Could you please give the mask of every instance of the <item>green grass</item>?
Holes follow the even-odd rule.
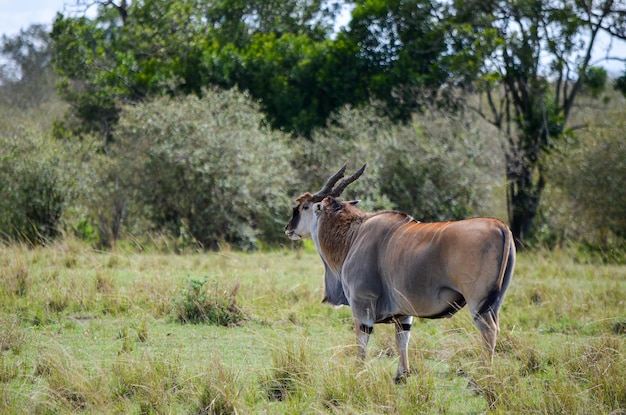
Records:
[[[391,325],[376,325],[365,363],[356,359],[350,310],[321,304],[323,266],[311,248],[248,254],[228,251],[186,255],[139,253],[121,249],[110,253],[96,252],[72,240],[46,248],[0,246],[0,414],[130,413],[237,414],[272,413],[393,414],[516,413],[619,414],[626,409],[626,267],[580,263],[569,251],[522,253],[501,312],[501,333],[492,369],[481,366],[479,336],[466,310],[447,320],[421,320],[413,327],[409,353],[413,375],[401,386],[393,383],[397,361]],[[207,307],[211,301],[237,311],[243,320],[225,320],[227,324],[182,324],[179,311],[190,305]],[[189,291],[195,280],[206,291]]]

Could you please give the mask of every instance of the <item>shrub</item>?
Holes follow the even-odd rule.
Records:
[[[392,137],[384,143],[385,152],[383,157],[380,178],[381,192],[391,200],[396,208],[410,213],[419,220],[430,221],[456,220],[478,215],[490,209],[489,199],[491,188],[494,183],[493,174],[498,154],[489,148],[488,141],[479,134],[476,120],[448,115],[445,119],[432,115],[425,115],[414,119],[411,125],[399,126]]]
[[[4,135],[0,130],[0,234],[10,239],[24,241],[32,244],[43,243],[60,235],[62,216],[72,199],[74,177],[71,159],[67,155],[64,145],[46,137],[40,133],[25,128],[20,130],[14,135]]]
[[[109,155],[101,140],[96,137],[87,136],[83,138],[83,142],[90,150],[89,168],[84,170],[81,179],[82,210],[77,209],[74,230],[75,235],[88,242],[94,243],[101,248],[112,248],[122,236],[124,229],[131,232],[137,230],[137,224],[141,223],[141,218],[135,217],[133,222],[128,221],[128,211],[130,206],[134,206],[132,193],[123,186],[123,178],[134,172],[118,160]]]
[[[292,195],[304,189],[316,191],[332,173],[348,160],[351,170],[367,162],[366,173],[345,191],[345,198],[363,198],[363,207],[370,210],[392,208],[406,211],[422,221],[459,219],[483,213],[490,209],[489,196],[495,181],[492,173],[496,170],[498,153],[490,149],[488,139],[480,135],[475,120],[466,121],[460,117],[438,117],[432,114],[416,116],[410,123],[403,125],[393,124],[387,119],[375,114],[373,109],[346,109],[324,130],[318,131],[313,137],[313,142],[304,144],[296,162],[296,170],[301,172],[301,188],[295,190]]]
[[[311,141],[302,141],[297,144],[298,151],[294,158],[293,169],[298,179],[293,188],[289,189],[289,197],[294,198],[304,191],[316,191],[321,189],[328,177],[340,168],[344,163],[348,162],[349,175],[363,164],[368,163],[364,174],[355,182],[349,186],[342,196],[346,199],[358,198],[362,200],[362,208],[368,210],[391,208],[393,204],[380,193],[378,183],[380,163],[380,147],[376,144],[391,128],[391,123],[387,118],[378,116],[374,112],[372,107],[354,109],[350,108],[345,108],[331,120],[326,128],[315,131]]]
[[[185,286],[181,290],[179,296],[173,300],[174,316],[175,320],[181,323],[203,323],[222,326],[233,326],[241,324],[246,318],[244,313],[236,303],[236,297],[239,287],[238,283],[230,292],[222,290],[217,282],[211,283],[207,280],[200,280],[191,278],[187,281]]]
[[[563,142],[557,147],[549,161],[547,172],[549,181],[553,185],[547,189],[542,210],[542,222],[544,239],[548,238],[556,243],[566,240],[580,242],[580,254],[584,257],[596,257],[604,261],[623,263],[625,259],[624,250],[626,243],[626,188],[622,185],[626,180],[626,148],[623,143],[623,132],[626,125],[626,118],[620,111],[621,105],[616,105],[601,114],[588,114],[593,120],[588,122],[588,128],[576,131],[576,135]]]
[[[156,230],[166,231],[175,236],[214,250],[224,243],[243,249],[254,249],[259,238],[268,243],[283,240],[282,223],[276,218],[283,217],[287,203],[285,189],[290,181],[288,177],[290,153],[285,136],[262,127],[263,118],[257,107],[244,95],[231,91],[219,92],[208,90],[202,99],[191,96],[180,99],[160,99],[134,107],[126,107],[115,133],[113,153],[120,163],[118,169],[120,184],[126,187],[137,205],[137,213],[150,219]]]

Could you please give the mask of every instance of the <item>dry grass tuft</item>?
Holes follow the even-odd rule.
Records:
[[[5,295],[23,297],[27,295],[30,283],[30,269],[23,255],[17,249],[0,264],[0,295],[4,294]]]
[[[269,400],[283,401],[299,387],[303,386],[310,378],[312,369],[310,357],[306,350],[306,345],[301,341],[295,342],[288,340],[284,347],[273,350],[271,368],[262,381],[262,386]]]
[[[210,282],[207,280],[189,279],[181,290],[179,296],[172,301],[174,305],[173,310],[175,320],[181,323],[189,323],[196,324],[201,323],[212,324],[222,326],[234,326],[241,325],[246,319],[246,315],[237,303],[236,300],[240,285],[236,284],[230,291],[223,290],[218,282]]]
[[[53,346],[42,352],[35,368],[35,377],[43,381],[45,386],[43,395],[39,396],[34,403],[37,408],[46,408],[52,412],[71,412],[102,408],[109,397],[105,374],[97,367],[87,368],[81,361],[65,349],[59,346]]]

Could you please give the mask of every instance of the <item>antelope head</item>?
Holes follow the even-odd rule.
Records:
[[[292,218],[285,227],[285,233],[290,239],[295,240],[311,237],[311,232],[315,222],[314,205],[320,202],[327,196],[339,197],[346,187],[360,177],[365,170],[366,164],[365,164],[348,178],[344,179],[336,186],[334,185],[346,174],[347,162],[333,175],[327,181],[323,188],[314,194],[307,192],[295,199],[297,204],[292,208]]]

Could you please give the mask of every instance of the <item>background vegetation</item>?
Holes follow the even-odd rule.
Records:
[[[414,117],[410,123],[397,125],[371,108],[345,108],[332,118],[327,128],[315,131],[311,140],[297,141],[283,133],[263,127],[263,115],[249,98],[233,90],[227,92],[205,91],[202,99],[192,96],[173,99],[162,98],[126,108],[109,145],[97,136],[85,135],[80,141],[53,139],[47,129],[54,121],[44,112],[53,105],[63,107],[61,103],[20,111],[4,106],[0,145],[1,230],[5,240],[19,240],[44,244],[59,236],[76,235],[97,247],[112,247],[119,239],[141,247],[169,240],[170,247],[215,249],[226,244],[244,250],[285,243],[282,231],[292,199],[304,190],[318,190],[327,176],[347,160],[352,167],[368,162],[367,173],[347,190],[345,197],[362,199],[365,209],[395,208],[408,211],[421,220],[445,220],[484,215],[507,219],[502,173],[503,160],[496,133],[469,112],[457,117],[432,113]],[[526,241],[530,245],[551,247],[577,243],[600,254],[599,258],[623,261],[624,227],[624,150],[620,128],[624,120],[624,98],[612,93],[610,103],[584,112],[588,125],[553,150],[547,164],[550,181],[542,205],[535,238]],[[612,119],[612,125],[594,121]]]
[[[224,244],[245,250],[282,243],[281,226],[289,200],[304,190],[314,190],[346,160],[353,166],[368,162],[367,174],[350,189],[369,209],[392,208],[407,211],[422,220],[449,220],[481,215],[500,217],[509,222],[519,247],[576,243],[611,260],[623,261],[624,151],[620,135],[624,109],[620,78],[611,81],[603,68],[591,66],[590,58],[598,33],[622,37],[623,15],[613,2],[565,4],[562,10],[542,1],[494,2],[478,9],[450,2],[302,2],[297,0],[233,3],[149,0],[126,2],[78,0],[54,21],[51,32],[37,24],[12,37],[3,37],[0,78],[2,123],[0,127],[0,234],[6,239],[41,244],[71,233],[99,247],[112,247],[121,239],[139,246],[166,239],[179,248],[217,249]],[[342,30],[335,27],[339,13],[351,12],[351,18]],[[569,217],[585,218],[583,227]]]

